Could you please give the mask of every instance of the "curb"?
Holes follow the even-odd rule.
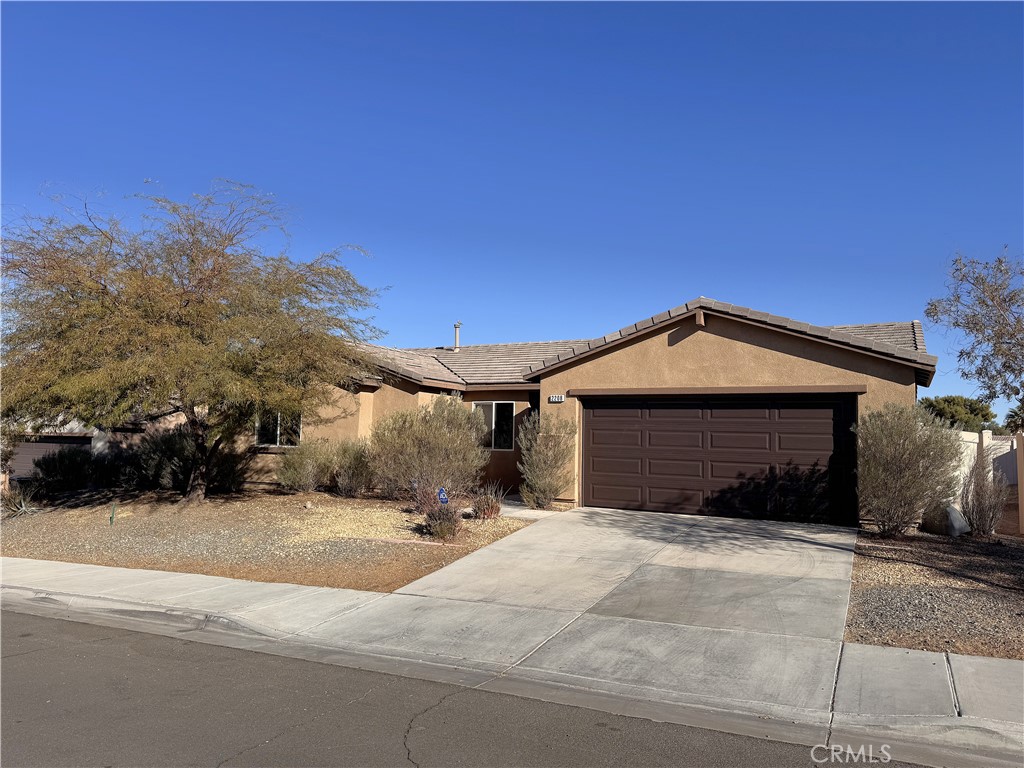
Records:
[[[26,614],[99,625],[268,654],[450,684],[628,716],[808,746],[823,745],[890,745],[892,759],[940,767],[1020,768],[1024,751],[1024,728],[1020,724],[971,718],[875,717],[854,722],[817,717],[812,713],[759,713],[699,703],[662,701],[508,674],[513,668],[497,669],[493,665],[468,667],[466,661],[441,657],[401,657],[362,648],[322,645],[228,615],[118,599],[88,596],[4,584],[0,588],[0,608]]]

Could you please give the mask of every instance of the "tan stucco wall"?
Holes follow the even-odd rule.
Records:
[[[916,401],[915,374],[908,366],[707,313],[704,328],[698,328],[693,317],[682,318],[679,323],[636,341],[627,342],[542,377],[540,398],[542,418],[566,418],[577,423],[576,481],[573,489],[567,489],[566,499],[580,499],[580,480],[582,404],[577,398],[567,396],[564,403],[548,403],[548,397],[577,389],[727,387],[769,386],[769,387],[866,385],[867,391],[857,398],[860,413],[879,408],[889,402],[911,405]]]

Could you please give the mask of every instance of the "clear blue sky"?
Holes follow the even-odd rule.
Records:
[[[1024,251],[1024,66],[1021,3],[805,4],[70,4],[2,3],[2,191],[5,210],[40,210],[53,190],[98,196],[114,210],[149,177],[171,197],[204,190],[218,176],[256,184],[293,208],[293,253],[300,258],[342,243],[358,243],[373,253],[350,264],[364,284],[392,287],[381,297],[377,319],[393,346],[449,344],[454,320],[463,320],[463,343],[594,337],[702,295],[822,324],[921,319],[926,300],[942,293],[946,267],[956,251],[983,258]],[[926,325],[930,350],[942,356],[935,385],[921,394],[974,393],[955,373],[955,340]]]

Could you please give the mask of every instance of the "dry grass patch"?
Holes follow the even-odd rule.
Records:
[[[407,513],[400,503],[376,499],[344,499],[321,493],[289,494],[259,492],[211,499],[207,504],[186,507],[174,496],[155,494],[132,497],[73,498],[35,514],[4,521],[0,527],[0,553],[9,556],[205,574],[256,580],[389,592],[399,588],[529,524],[526,520],[502,517],[490,520],[465,520],[460,535],[451,543],[437,544],[422,533],[423,516]],[[113,503],[117,504],[113,526],[109,520]]]

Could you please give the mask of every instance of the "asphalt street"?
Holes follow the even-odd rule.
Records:
[[[456,686],[195,643],[185,640],[5,612],[0,619],[2,638],[2,762],[4,766],[439,766],[767,766],[816,766],[809,747],[627,717]]]

